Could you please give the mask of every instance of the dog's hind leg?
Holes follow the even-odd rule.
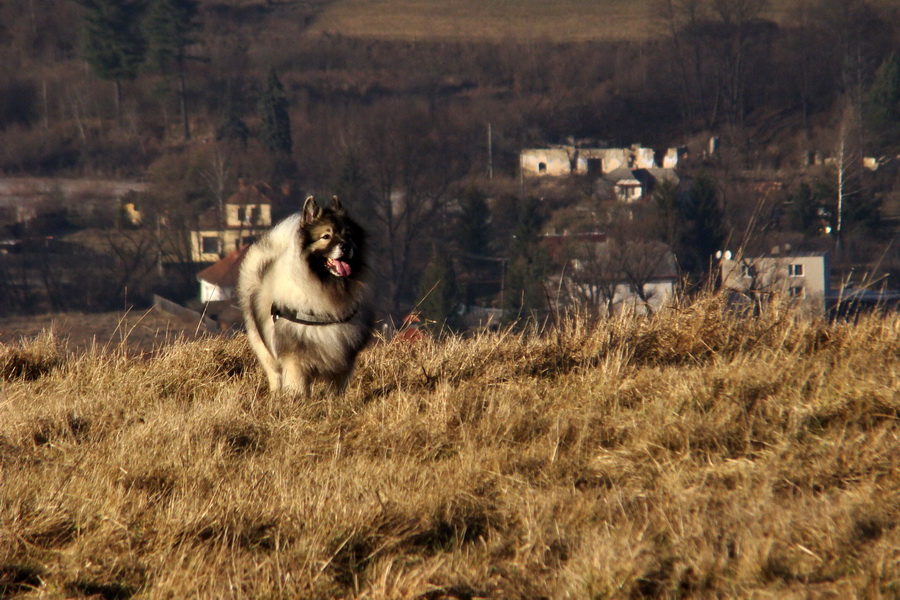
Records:
[[[282,386],[282,378],[281,367],[268,348],[255,328],[248,328],[248,340],[252,349],[258,358],[267,376],[269,387],[271,392],[278,392]]]
[[[323,377],[327,384],[332,393],[340,394],[344,393],[353,374],[353,368],[352,368],[344,372],[336,373]]]

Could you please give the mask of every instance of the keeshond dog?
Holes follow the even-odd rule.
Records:
[[[271,391],[309,395],[313,381],[323,381],[338,393],[344,390],[353,372],[357,355],[371,337],[373,314],[365,281],[365,232],[347,213],[335,196],[331,206],[322,208],[311,195],[306,200],[302,210],[279,223],[250,247],[240,267],[238,293],[249,342],[266,373]]]

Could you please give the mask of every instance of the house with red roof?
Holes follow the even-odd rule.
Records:
[[[236,299],[235,294],[240,266],[250,245],[245,245],[230,252],[226,256],[199,272],[197,276],[200,286],[200,300],[205,303],[221,301],[232,301]]]

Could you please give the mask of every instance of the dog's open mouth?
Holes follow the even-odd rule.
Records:
[[[349,264],[339,259],[328,258],[326,261],[326,266],[330,273],[339,277],[345,277],[350,275],[351,269]]]

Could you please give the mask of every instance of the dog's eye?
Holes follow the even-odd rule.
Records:
[[[332,236],[330,235],[332,234],[325,233],[327,234],[323,234],[320,239],[323,240],[330,240]]]

